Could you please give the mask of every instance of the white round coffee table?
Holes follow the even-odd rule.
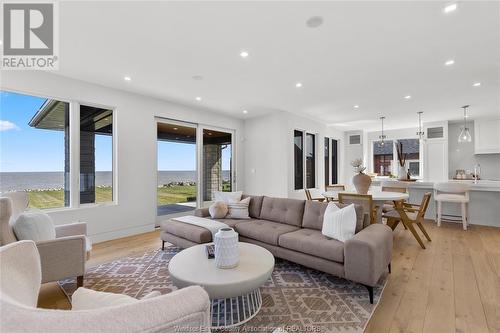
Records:
[[[261,307],[262,303],[260,288],[270,277],[274,268],[274,256],[267,250],[254,244],[238,242],[240,258],[238,266],[230,269],[222,269],[215,267],[215,259],[207,259],[205,247],[210,244],[201,244],[186,249],[178,253],[170,260],[168,268],[170,276],[174,285],[179,288],[195,285],[201,285],[207,292],[211,300],[212,328],[224,328],[239,325],[249,320],[257,314]]]

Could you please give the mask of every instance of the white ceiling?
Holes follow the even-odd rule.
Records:
[[[471,118],[500,114],[500,2],[459,2],[456,12],[443,14],[444,2],[352,2],[66,2],[60,3],[60,75],[201,107],[243,118],[275,111],[286,111],[304,115],[343,129],[379,129],[378,117],[385,114],[387,128],[415,127],[417,111],[424,110],[424,121],[460,119],[462,105],[470,104]],[[314,29],[305,26],[308,17],[323,16],[324,24]],[[251,54],[244,60],[238,55],[245,49]],[[455,59],[454,66],[443,66],[448,59]],[[301,89],[294,88],[297,81],[304,83]],[[131,76],[133,81],[125,82],[123,76]],[[473,82],[481,82],[481,87],[472,87]],[[204,76],[202,80],[193,80],[196,75]],[[404,95],[412,95],[410,100],[403,99]],[[200,102],[195,100],[196,95],[204,99]]]

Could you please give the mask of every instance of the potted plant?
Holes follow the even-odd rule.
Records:
[[[367,168],[363,166],[363,162],[361,158],[357,158],[352,161],[351,164],[354,168],[355,174],[352,180],[358,194],[367,194],[368,190],[370,187],[372,181],[370,176],[366,175],[364,172]]]

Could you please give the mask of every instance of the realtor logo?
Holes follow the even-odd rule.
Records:
[[[58,63],[57,46],[58,38],[56,21],[57,5],[55,2],[31,3],[4,3],[2,7],[3,11],[3,55],[1,65],[1,69],[17,69],[21,70],[32,69],[41,70],[39,69],[51,70],[58,69]]]

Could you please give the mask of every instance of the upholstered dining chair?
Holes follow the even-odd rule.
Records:
[[[402,182],[398,181],[386,181],[381,183],[381,191],[389,192],[408,193],[408,185]],[[382,212],[384,213],[395,209],[394,203],[391,201],[387,201],[389,202],[385,202],[382,208]]]
[[[420,205],[407,203],[399,201],[395,202],[395,210],[389,211],[383,215],[387,220],[387,225],[391,227],[394,230],[399,223],[401,222],[413,235],[422,248],[425,249],[425,246],[422,240],[416,231],[414,225],[418,226],[418,227],[424,235],[428,241],[432,241],[423,224],[431,196],[431,192],[426,192],[423,197]]]
[[[133,299],[125,304],[121,303],[106,307],[102,303],[104,298],[109,299],[109,293],[93,292],[85,296],[85,301],[91,308],[84,310],[53,310],[37,308],[37,303],[42,277],[38,247],[33,241],[19,241],[0,247],[0,315],[0,327],[2,332],[27,332],[34,333],[57,332],[74,333],[91,332],[95,333],[126,332],[132,333],[147,332],[153,333],[162,332],[209,332],[210,320],[210,301],[207,293],[200,286],[192,286],[163,295],[140,300]],[[98,302],[92,302],[92,298],[99,298]]]
[[[305,195],[306,195],[306,199],[310,201],[317,201],[321,202],[325,201],[325,198],[323,197],[318,196],[316,192],[315,194],[316,191],[312,191],[309,189],[304,189]]]
[[[365,213],[369,215],[370,225],[376,223],[377,219],[377,206],[375,206],[373,200],[372,195],[368,194],[361,194],[341,192],[338,196],[339,200],[339,203],[344,204],[349,204],[353,203],[362,206]]]
[[[36,243],[40,256],[42,271],[42,283],[50,282],[72,277],[77,277],[77,285],[82,287],[85,270],[85,264],[88,257],[88,252],[91,248],[91,240],[86,236],[87,230],[87,225],[83,222],[78,222],[67,224],[54,226],[56,238],[51,240],[40,241]],[[4,245],[19,241],[12,227],[15,220],[28,206],[28,197],[26,192],[13,192],[11,193],[3,193],[0,198],[0,245]]]

